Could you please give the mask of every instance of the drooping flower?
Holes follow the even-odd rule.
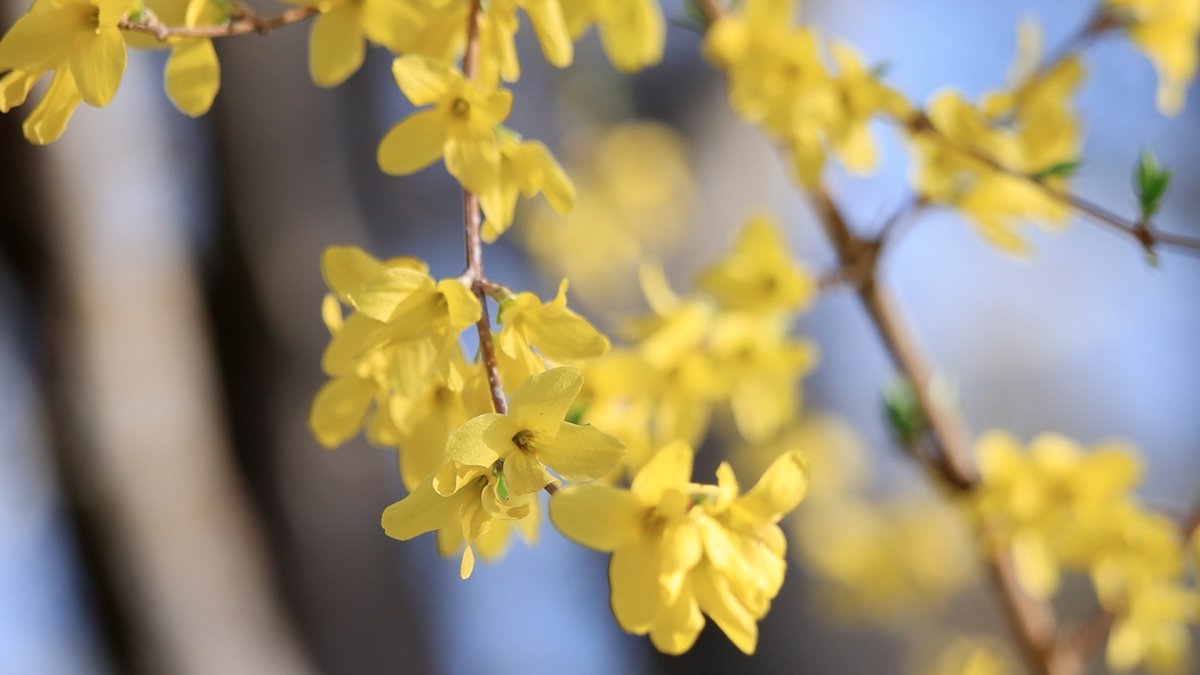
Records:
[[[658,2],[654,0],[572,0],[562,5],[567,25],[574,38],[582,37],[591,25],[596,24],[604,51],[614,66],[622,72],[635,72],[660,62],[665,48],[666,22]]]
[[[513,221],[519,194],[530,198],[541,192],[555,211],[561,215],[571,211],[575,202],[575,189],[569,178],[550,152],[542,143],[535,141],[523,141],[511,131],[501,128],[499,135],[499,144],[501,158],[499,182],[497,189],[481,195],[481,204],[485,219],[482,234],[484,241],[493,242],[510,227]]]
[[[523,292],[503,299],[497,319],[502,325],[497,342],[500,354],[513,364],[515,371],[523,373],[511,386],[518,386],[529,376],[545,369],[537,353],[556,364],[575,364],[604,355],[611,346],[609,340],[580,315],[567,307],[566,294],[568,283],[564,278],[554,299],[545,303],[533,293]]]
[[[662,448],[637,474],[629,490],[598,484],[569,486],[550,500],[550,519],[565,536],[589,548],[612,553],[609,570],[612,609],[617,622],[627,632],[650,636],[656,648],[676,655],[690,649],[704,624],[704,615],[710,616],[742,652],[753,653],[757,642],[757,624],[782,586],[786,543],[777,522],[803,499],[807,484],[807,466],[800,454],[788,453],[775,460],[752,490],[742,495],[727,463],[720,466],[717,486],[691,484],[692,450],[679,441]]]
[[[739,234],[732,250],[702,274],[697,284],[698,289],[714,297],[723,309],[743,311],[796,311],[806,308],[816,296],[816,283],[812,276],[788,255],[786,243],[778,226],[770,216],[757,215],[746,222]]]
[[[23,104],[34,83],[48,72],[54,72],[49,90],[23,126],[25,136],[31,142],[40,145],[50,143],[60,137],[75,109],[81,101],[97,107],[105,107],[115,95],[126,65],[126,45],[118,24],[132,6],[134,0],[38,0],[29,11],[14,24],[0,41],[0,71],[11,71],[0,77],[0,113]]]

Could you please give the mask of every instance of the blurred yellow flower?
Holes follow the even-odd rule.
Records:
[[[634,72],[660,63],[664,51],[666,35],[666,23],[661,8],[656,0],[571,0],[562,5],[568,28],[575,38],[581,37],[592,24],[597,26],[602,46],[609,59],[618,70],[625,72]]]
[[[1108,0],[1107,5],[1128,23],[1128,32],[1131,39],[1153,62],[1159,74],[1157,105],[1162,114],[1172,116],[1180,112],[1185,101],[1187,88],[1195,76],[1197,64],[1197,41],[1200,37],[1200,4],[1191,0]]]

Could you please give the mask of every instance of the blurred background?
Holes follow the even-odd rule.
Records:
[[[459,582],[457,563],[438,559],[431,539],[402,545],[382,535],[378,514],[402,495],[393,452],[355,442],[335,452],[322,450],[306,429],[309,402],[322,381],[319,252],[331,244],[357,244],[380,256],[417,255],[429,261],[436,276],[456,276],[463,266],[459,189],[439,166],[404,180],[384,176],[375,165],[375,145],[409,109],[389,76],[389,55],[373,48],[362,71],[336,90],[320,90],[308,81],[305,26],[270,34],[217,41],[224,82],[211,114],[193,121],[174,112],[161,89],[163,54],[133,53],[117,98],[107,110],[81,107],[62,140],[47,148],[29,147],[19,133],[23,109],[0,119],[0,673],[550,673],[757,672],[868,673],[931,672],[940,648],[967,634],[1003,643],[1005,633],[992,599],[977,583],[965,534],[890,441],[880,413],[880,392],[893,375],[877,336],[850,292],[824,295],[798,328],[821,346],[822,364],[804,384],[810,418],[796,428],[815,456],[814,494],[792,528],[795,566],[765,621],[757,657],[743,658],[710,623],[694,651],[678,659],[656,655],[647,639],[622,634],[607,610],[606,557],[567,543],[548,526],[533,551],[518,543],[505,560]],[[1001,256],[952,215],[936,213],[917,225],[888,258],[886,272],[933,359],[957,384],[963,409],[976,430],[1000,426],[1025,438],[1052,429],[1089,443],[1118,436],[1138,443],[1148,461],[1143,500],[1172,513],[1187,509],[1200,482],[1200,260],[1166,252],[1155,269],[1132,243],[1082,221],[1058,236],[1035,235],[1036,257],[1024,263]],[[724,249],[747,215],[766,209],[784,223],[796,253],[816,270],[831,269],[832,255],[769,143],[729,112],[722,81],[698,56],[699,35],[676,25],[663,64],[632,78],[615,74],[590,35],[566,72],[545,65],[526,27],[512,128],[553,146],[587,199],[602,157],[665,168],[678,191],[662,212],[619,234],[598,226],[555,241],[555,226],[538,208],[524,208],[512,233],[487,250],[488,274],[514,288],[550,294],[561,271],[542,259],[563,242],[597,247],[591,262],[613,276],[571,286],[586,315],[610,330],[639,305],[632,265],[617,236],[627,236],[664,258],[677,289]],[[1004,85],[1022,15],[1039,19],[1052,46],[1087,19],[1089,0],[979,2],[806,0],[803,16],[829,37],[849,40],[873,63],[888,62],[889,80],[918,102],[950,83],[972,96]],[[1134,210],[1129,174],[1141,147],[1153,147],[1176,175],[1159,224],[1171,231],[1200,235],[1200,161],[1196,104],[1169,121],[1155,111],[1153,67],[1128,42],[1110,37],[1087,52],[1089,76],[1079,100],[1087,137],[1077,191],[1120,213]],[[906,200],[908,160],[900,141],[882,126],[886,161],[871,179],[834,174],[831,188],[858,228],[869,231]],[[873,508],[832,523],[802,515],[820,506],[823,474]],[[880,555],[903,553],[906,573],[863,564],[860,579],[829,576],[830,558]],[[697,478],[707,480],[724,446],[707,446]],[[10,26],[26,4],[6,0],[2,25]],[[1082,591],[1064,599],[1088,611]],[[667,1],[668,16],[683,16],[678,2]]]

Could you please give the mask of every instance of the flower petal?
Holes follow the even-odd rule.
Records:
[[[443,62],[415,54],[410,54],[397,58],[393,63],[392,72],[398,86],[414,106],[423,106],[433,104],[446,95],[455,83],[464,79],[459,71]]]
[[[85,102],[96,107],[104,107],[112,100],[120,83],[126,64],[126,51],[124,39],[120,30],[115,27],[102,27],[92,31],[84,31],[77,34],[71,54],[71,70],[78,88]]]
[[[319,442],[327,448],[334,448],[354,436],[363,423],[368,407],[373,399],[376,388],[373,382],[354,376],[348,376],[332,380],[324,385],[315,397],[309,418],[310,429]]]
[[[408,540],[427,532],[439,529],[449,524],[458,516],[461,505],[470,497],[478,498],[478,494],[470,490],[464,490],[451,497],[442,497],[432,487],[431,475],[405,498],[391,505],[383,512],[381,524],[386,534],[395,539]]]
[[[416,112],[392,127],[380,143],[377,153],[377,161],[383,171],[391,175],[409,175],[429,166],[442,156],[446,147],[447,133],[447,121],[445,115],[437,109],[429,109]]]
[[[624,545],[641,530],[649,508],[630,492],[606,484],[569,485],[550,499],[550,519],[563,535],[581,545],[595,550],[609,552]]]
[[[685,443],[677,441],[665,446],[656,453],[637,474],[632,483],[631,489],[643,503],[654,505],[658,503],[665,489],[687,484],[691,480],[693,457],[693,450]]]
[[[758,634],[758,627],[753,617],[738,601],[729,587],[729,581],[710,567],[702,567],[693,576],[693,587],[701,610],[711,618],[740,650],[747,654],[755,653]]]
[[[43,145],[53,142],[59,138],[82,99],[72,77],[70,69],[63,67],[56,71],[46,95],[23,124],[23,132],[28,141],[37,145]]]
[[[173,48],[167,62],[164,73],[167,95],[178,110],[192,117],[197,117],[209,111],[220,86],[220,68],[216,53],[211,40],[201,39],[182,42]]]
[[[650,632],[651,641],[658,650],[666,654],[677,655],[688,651],[695,642],[706,622],[700,610],[699,605],[689,583],[685,583],[672,602],[668,603],[657,615]]]
[[[447,458],[464,465],[483,467],[490,467],[501,455],[485,441],[485,434],[494,426],[506,426],[507,421],[504,416],[496,413],[485,413],[469,420],[454,431],[447,440],[446,451]]]
[[[630,633],[643,634],[648,632],[662,606],[661,592],[658,581],[659,557],[659,542],[650,533],[643,533],[630,542],[615,550],[610,561],[609,570],[612,609],[615,617],[622,629]]]
[[[519,495],[535,493],[539,491],[549,484],[558,482],[546,470],[533,454],[525,451],[515,451],[506,455],[502,474],[506,477],[509,491],[514,495]]]
[[[578,482],[595,480],[609,473],[616,467],[624,453],[624,444],[615,438],[593,427],[564,422],[553,440],[539,441],[536,447],[537,456],[541,461],[567,480]]]
[[[807,491],[809,475],[808,462],[800,453],[793,451],[784,454],[774,461],[751,490],[735,501],[734,506],[740,514],[747,516],[757,524],[770,524],[777,523],[783,515],[791,511],[803,500]]]
[[[364,59],[366,45],[362,30],[360,3],[346,3],[320,15],[315,20],[310,33],[309,48],[309,69],[313,82],[322,87],[333,87],[339,85],[360,69]]]
[[[566,415],[582,387],[583,379],[579,369],[572,367],[558,367],[530,377],[513,395],[509,402],[509,414],[518,429],[528,430],[541,437],[552,438],[558,433]]]
[[[476,323],[480,319],[482,312],[482,307],[478,299],[465,284],[457,279],[445,279],[437,283],[438,292],[445,298],[447,304],[450,328],[455,331],[459,331]]]
[[[321,257],[321,270],[328,288],[349,304],[349,294],[358,289],[363,283],[381,273],[384,268],[383,264],[360,248],[352,246],[332,246],[326,248]]]

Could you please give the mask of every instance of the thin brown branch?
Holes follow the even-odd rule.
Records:
[[[137,21],[126,19],[118,23],[118,27],[123,30],[148,34],[153,36],[160,41],[166,41],[172,38],[216,38],[250,34],[264,35],[275,29],[301,22],[318,13],[316,7],[295,7],[271,16],[265,17],[243,12],[231,21],[222,25],[189,27],[183,26],[169,26],[163,23],[152,13],[146,10],[145,17]]]
[[[508,408],[501,380],[487,303],[488,296],[507,289],[486,279],[484,272],[482,229],[482,216],[478,196],[465,189],[463,191],[466,268],[461,278],[470,284],[483,309],[480,319],[476,324],[479,340],[479,350],[488,383],[493,407],[496,412],[506,415]],[[478,73],[480,54],[479,18],[481,10],[481,0],[472,0],[467,17],[467,42],[462,64],[463,76],[472,80]],[[557,484],[549,484],[543,489],[552,496],[558,492]]]

